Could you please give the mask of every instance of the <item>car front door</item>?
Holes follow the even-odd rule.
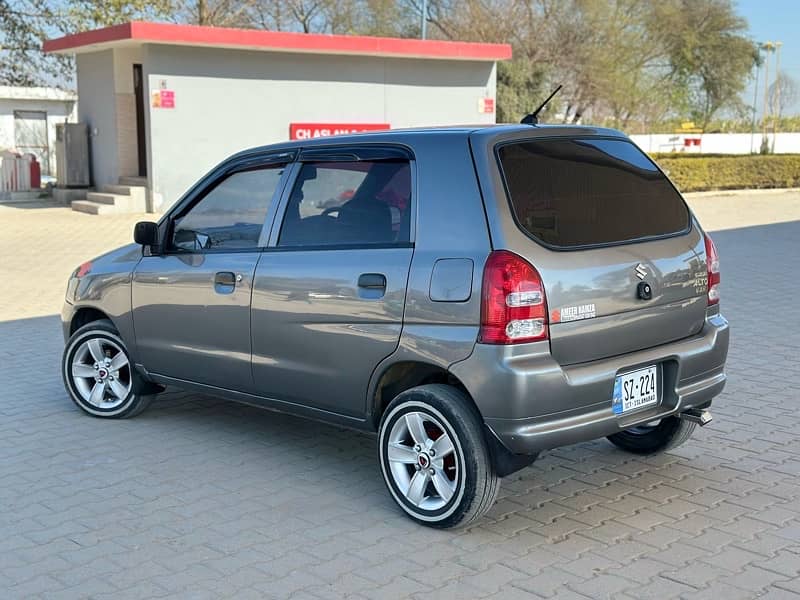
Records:
[[[252,390],[250,320],[250,302],[254,275],[261,249],[266,243],[269,229],[264,225],[271,222],[291,158],[285,155],[274,157],[265,157],[230,166],[182,203],[170,217],[166,226],[165,239],[157,255],[143,257],[133,274],[132,289],[133,316],[138,354],[143,365],[150,373],[167,378],[203,384],[238,391]]]
[[[281,218],[273,229],[269,248],[264,252],[256,270],[252,302],[253,370],[256,392],[276,400],[298,404],[356,418],[364,417],[368,382],[376,366],[397,348],[401,331],[407,281],[412,255],[412,158],[397,148],[364,150],[340,149],[335,156],[306,151],[293,169],[298,173],[282,199]]]

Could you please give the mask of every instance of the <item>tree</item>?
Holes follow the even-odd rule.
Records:
[[[416,36],[411,7],[396,0],[287,0],[280,2],[273,0],[254,0],[251,13],[254,25],[265,29],[283,31],[299,31],[307,33],[351,34],[408,37]]]
[[[531,61],[523,57],[509,62],[502,62],[497,65],[497,121],[503,123],[518,122],[521,117],[534,110],[546,96],[542,96],[544,73]]]
[[[31,86],[44,81],[57,78],[60,70],[58,61],[48,59],[41,52],[41,42],[46,35],[48,20],[54,16],[46,2],[38,0],[0,0],[0,85]]]
[[[717,112],[724,108],[735,107],[741,103],[741,96],[752,69],[759,59],[756,45],[747,37],[747,21],[735,13],[731,0],[662,0],[655,4],[651,32],[660,38],[666,49],[676,85],[685,91],[684,102],[693,120],[705,129]]]
[[[770,113],[779,119],[783,115],[798,101],[799,95],[797,82],[790,76],[782,71],[774,82],[769,85],[768,94],[768,101],[771,108]]]
[[[326,27],[324,11],[331,2],[324,0],[288,0],[281,2],[267,0],[254,2],[251,13],[255,21],[261,28],[279,31],[283,30],[300,31],[306,33],[323,31]]]
[[[78,0],[68,3],[52,0],[0,0],[0,84],[25,86],[42,85],[67,85],[72,81],[74,66],[71,57],[58,55],[44,55],[41,50],[44,40],[84,30],[113,25],[137,19],[160,19],[169,12],[171,5],[165,0]]]
[[[172,13],[173,7],[169,0],[73,0],[67,4],[62,18],[58,19],[58,25],[63,30],[71,32],[119,24],[135,20],[151,20],[164,18]]]
[[[428,37],[436,39],[511,43],[515,58],[497,65],[497,115],[499,121],[515,121],[534,108],[559,83],[565,87],[541,115],[545,121],[578,122],[586,119],[627,129],[647,129],[651,123],[690,118],[706,129],[716,114],[735,113],[742,108],[740,96],[757,56],[756,47],[746,36],[747,24],[735,11],[731,0],[450,0],[428,0],[425,16],[421,0],[75,0],[0,0],[0,83],[30,84],[63,80],[72,71],[67,57],[43,57],[39,49],[42,38],[138,19],[164,19],[178,23],[320,33],[418,37],[424,15]],[[781,106],[791,104],[791,83],[781,85]]]
[[[168,10],[170,19],[180,23],[207,26],[232,27],[248,27],[251,23],[250,11],[253,5],[252,0],[174,0]]]
[[[543,22],[541,15],[534,7],[540,0],[529,2],[518,0],[429,0],[426,18],[429,24],[428,37],[451,40],[497,43],[512,43],[514,54],[514,60],[497,64],[497,121],[502,122],[517,122],[523,116],[535,108],[544,98],[545,81],[548,70],[544,52],[545,44],[541,35]],[[404,16],[410,23],[410,29],[419,33],[422,5],[421,0],[403,0],[409,10]]]

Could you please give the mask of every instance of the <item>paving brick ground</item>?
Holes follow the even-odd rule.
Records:
[[[723,310],[734,326],[727,388],[714,407],[715,421],[679,450],[654,458],[632,458],[602,440],[559,449],[503,482],[500,498],[488,517],[467,532],[438,532],[412,525],[393,505],[380,480],[373,438],[332,427],[197,396],[172,393],[136,419],[105,422],[79,414],[62,389],[58,366],[62,344],[57,316],[67,274],[82,260],[129,239],[134,217],[90,217],[58,208],[0,208],[0,598],[137,598],[173,596],[188,598],[548,598],[787,598],[800,596],[800,284],[797,261],[800,256],[800,194],[776,198],[784,204],[765,223],[750,207],[761,198],[702,198],[694,204],[709,228],[726,227],[714,235],[723,260]]]

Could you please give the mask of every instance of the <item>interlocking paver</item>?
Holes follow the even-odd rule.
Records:
[[[753,592],[732,586],[720,581],[715,581],[710,585],[702,589],[683,594],[682,598],[689,600],[752,600],[753,596]],[[778,595],[778,598],[785,598],[787,597]],[[782,593],[783,590],[776,590]]]
[[[723,309],[733,326],[728,388],[713,406],[715,421],[682,447],[657,457],[633,457],[600,440],[551,451],[529,468],[503,481],[499,502],[484,520],[465,532],[430,531],[412,524],[393,506],[380,481],[373,438],[324,425],[191,394],[170,391],[136,420],[109,422],[84,417],[69,401],[59,379],[61,341],[58,317],[67,276],[80,262],[130,240],[133,224],[143,216],[90,216],[47,205],[18,208],[0,205],[0,401],[0,598],[143,598],[147,597],[234,598],[429,598],[751,598],[757,596],[782,598],[800,594],[800,312],[795,306],[800,290],[794,258],[800,254],[800,194],[772,195],[769,214],[755,214],[748,196],[705,198],[691,201],[718,245],[723,265]]]
[[[525,590],[531,592],[547,597],[559,594],[570,584],[577,584],[582,583],[590,576],[584,577],[580,577],[566,571],[555,566],[553,566],[542,571],[536,575],[516,582],[515,586]]]
[[[571,584],[569,588],[591,598],[598,599],[611,599],[616,598],[618,594],[625,590],[636,586],[636,582],[630,580],[620,576],[611,574],[601,574],[582,583],[575,584]]]
[[[659,576],[657,576],[647,583],[631,589],[627,591],[627,596],[641,600],[662,600],[680,597],[696,590],[688,585]]]

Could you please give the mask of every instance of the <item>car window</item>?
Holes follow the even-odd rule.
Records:
[[[639,239],[671,235],[687,230],[689,226],[689,213],[683,199],[650,159],[630,141],[582,138],[527,141],[503,145],[498,152],[500,164],[506,183],[513,212],[520,227],[533,237],[547,244],[563,248],[616,244]]]
[[[268,209],[283,169],[282,165],[234,173],[219,183],[186,213],[174,221],[171,240],[172,249],[188,251],[239,249],[256,248]]]
[[[303,164],[293,188],[285,213],[278,242],[278,246],[321,246],[379,244],[406,242],[410,240],[411,195],[411,175],[409,162],[401,160],[375,161],[308,163]]]

